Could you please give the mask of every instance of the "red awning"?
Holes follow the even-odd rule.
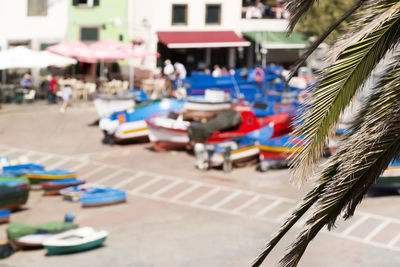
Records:
[[[182,31],[178,32],[165,31],[161,32],[158,32],[159,41],[163,43],[170,49],[185,48],[207,48],[230,47],[245,47],[250,45],[251,43],[240,37],[233,31]]]

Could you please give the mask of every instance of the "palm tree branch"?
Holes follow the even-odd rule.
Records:
[[[339,57],[337,61],[331,68],[314,91],[315,103],[311,108],[307,109],[305,113],[299,116],[299,121],[304,120],[304,123],[296,128],[295,133],[299,136],[304,136],[306,140],[303,150],[296,156],[293,162],[298,173],[300,168],[300,176],[303,180],[306,175],[306,168],[313,165],[314,161],[319,158],[333,125],[336,124],[341,113],[348,105],[360,86],[364,83],[368,75],[385,54],[390,49],[395,45],[400,36],[400,32],[398,28],[400,25],[400,12],[397,12],[391,19],[376,29],[368,36],[362,40],[348,47]],[[359,46],[363,47],[354,51]],[[316,154],[311,153],[316,150]]]

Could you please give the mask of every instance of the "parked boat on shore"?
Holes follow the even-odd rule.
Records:
[[[11,214],[11,211],[7,209],[0,209],[0,224],[3,223],[5,223],[9,221],[9,218]]]
[[[84,227],[76,229],[70,230],[53,236],[47,239],[43,242],[43,246],[47,249],[49,255],[55,255],[68,253],[85,251],[91,249],[95,248],[99,246],[106,240],[108,234],[105,230],[100,231],[96,231],[90,227]]]
[[[41,182],[41,187],[44,191],[44,195],[58,195],[60,190],[66,188],[83,184],[85,183],[85,180],[82,180],[74,178],[69,178],[71,179],[63,179],[45,182]]]
[[[40,182],[44,182],[46,181],[63,179],[74,178],[76,177],[76,173],[74,172],[69,171],[60,169],[55,169],[51,170],[38,170],[28,171],[25,176],[29,179],[32,184],[39,184]]]
[[[109,205],[121,203],[126,202],[126,192],[123,190],[100,186],[88,185],[82,185],[63,189],[59,192],[66,200],[77,201],[81,201],[83,207],[92,207]]]

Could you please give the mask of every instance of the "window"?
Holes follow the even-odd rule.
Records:
[[[100,0],[73,0],[73,6],[82,7],[88,7],[99,6],[100,2]]]
[[[182,25],[186,25],[187,23],[187,5],[173,5],[172,8],[172,25],[177,25],[181,24]]]
[[[47,16],[47,0],[28,0],[28,16]]]
[[[82,27],[80,37],[81,35],[81,41],[98,41],[99,39],[99,27]]]
[[[221,22],[221,5],[206,5],[206,18],[205,20],[206,24],[220,24]]]

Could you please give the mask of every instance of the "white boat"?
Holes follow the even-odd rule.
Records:
[[[47,239],[43,242],[43,246],[48,250],[48,254],[53,255],[57,254],[61,254],[84,251],[100,246],[106,239],[109,233],[103,230],[97,231],[90,227],[83,227],[76,229],[70,230],[53,236]]]
[[[143,120],[138,120],[140,121],[127,122],[122,124],[117,128],[115,132],[114,137],[117,142],[129,139],[133,139],[137,140],[143,138],[143,139],[148,137],[148,131],[146,122]]]
[[[229,99],[229,95],[225,94],[223,91],[215,89],[206,89],[204,97],[198,96],[200,97],[189,97],[187,101],[184,106],[183,113],[183,118],[186,120],[195,120],[199,121],[203,119],[209,119],[214,117],[222,110],[226,109],[230,109],[232,106],[231,100]]]
[[[132,109],[135,107],[135,102],[133,98],[133,97],[126,98],[122,97],[117,97],[103,96],[94,100],[94,104],[97,112],[99,116],[99,118],[103,118],[108,117],[113,113],[122,111]]]
[[[149,138],[155,150],[159,151],[174,150],[178,150],[185,149],[189,144],[189,137],[186,129],[190,126],[190,122],[184,121],[181,115],[176,119],[165,117],[156,117],[146,120],[147,125],[149,133]]]
[[[13,240],[11,240],[11,243],[14,248],[19,249],[39,248],[43,246],[43,242],[47,240],[49,238],[59,233],[39,233],[37,234],[32,234],[23,236]]]

